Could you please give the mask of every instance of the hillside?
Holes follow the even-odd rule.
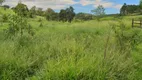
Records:
[[[13,19],[9,21],[1,22],[0,29],[0,80],[141,80],[142,78],[142,36],[142,28],[131,28],[131,18],[138,18],[142,16],[122,16],[122,18],[116,17],[110,17],[112,16],[102,18],[100,21],[95,20],[85,21],[75,21],[75,19],[72,23],[66,22],[52,21],[48,21],[44,18],[39,16],[32,18],[21,18],[15,15],[16,16],[12,16]],[[12,10],[8,9],[6,11],[0,8],[0,13],[8,15],[9,14],[15,14]]]

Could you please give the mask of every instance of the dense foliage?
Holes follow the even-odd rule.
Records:
[[[142,14],[142,0],[140,0],[139,5],[126,5],[128,4],[124,3],[120,10],[120,14],[123,15],[127,15],[136,13],[141,14]]]
[[[83,13],[79,13],[77,14],[76,14],[75,18],[76,20],[80,20],[84,21],[91,20],[93,19],[93,15],[91,14]]]
[[[34,34],[34,33],[30,24],[29,25],[26,19],[26,18],[21,17],[19,16],[13,15],[9,17],[9,26],[5,31],[7,38],[13,38],[13,36],[21,36],[21,37],[26,34],[33,36]]]
[[[71,23],[71,22],[75,16],[74,8],[70,6],[70,7],[65,10],[62,9],[59,14],[59,20],[64,22],[67,21]]]
[[[29,11],[29,17],[34,18],[36,15],[36,6],[33,6]]]
[[[14,9],[15,12],[20,16],[24,17],[28,17],[29,12],[28,8],[25,4],[19,3],[18,4]]]
[[[97,20],[101,20],[99,19],[102,18],[105,14],[105,8],[101,5],[100,5],[95,9],[90,11],[95,14],[96,17],[97,15]]]
[[[139,5],[127,5],[125,2],[124,4],[120,10],[120,14],[122,15],[126,15],[135,13],[139,13],[140,11],[140,9]]]
[[[59,17],[58,19],[58,13],[57,13],[53,10],[50,8],[48,8],[45,12],[46,19],[49,21],[58,21]]]
[[[142,34],[142,30],[139,28],[131,28],[131,18],[141,18],[142,16],[121,16],[124,18],[117,17],[117,15],[112,16],[106,16],[101,19],[101,23],[95,20],[91,20],[93,16],[91,14],[79,13],[75,15],[73,7],[70,7],[66,9],[62,9],[58,14],[53,10],[49,8],[45,11],[40,8],[33,7],[28,11],[26,6],[22,4],[17,9],[13,8],[14,11],[17,10],[16,14],[10,9],[5,10],[0,8],[0,23],[3,22],[0,25],[0,80],[141,80],[142,78]],[[86,20],[82,22],[73,22],[73,18],[81,20]],[[89,19],[91,21],[85,21]],[[72,22],[73,23],[68,23],[68,22]]]

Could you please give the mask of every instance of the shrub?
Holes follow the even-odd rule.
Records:
[[[43,27],[42,21],[39,26],[39,27]]]
[[[8,18],[9,16],[5,14],[3,14],[2,18],[2,22],[4,22],[8,21]]]
[[[131,49],[135,49],[137,45],[141,43],[142,41],[142,35],[140,34],[140,30],[138,29],[133,29],[126,27],[126,25],[122,22],[120,22],[119,25],[113,25],[113,27],[112,28],[115,34],[116,41],[118,46],[118,50],[119,48],[121,52],[127,52],[125,51],[130,52]]]
[[[82,13],[78,13],[75,17],[75,19],[80,20],[87,21],[88,20],[92,20],[93,19],[93,15],[91,14]]]
[[[29,34],[27,35],[33,36],[34,34],[33,30],[32,29],[31,25],[29,25],[26,19],[15,15],[14,15],[10,17],[9,22],[9,26],[5,31],[7,38],[12,38],[14,36],[19,36],[17,35],[23,36],[25,34]]]

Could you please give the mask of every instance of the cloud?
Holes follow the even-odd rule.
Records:
[[[120,9],[122,5],[120,4],[115,3],[108,0],[80,0],[80,4],[84,6],[89,5],[93,5],[95,7],[99,6],[100,5],[101,5],[105,8],[111,8]]]
[[[123,6],[120,4],[116,4],[118,5],[113,6],[114,8],[119,9]]]
[[[51,8],[56,10],[57,9],[62,9],[67,7],[78,3],[79,2],[77,2],[73,0],[21,0],[22,2],[22,3],[26,4],[30,9],[32,6],[40,7],[44,9]],[[17,4],[20,0],[6,0],[4,4],[6,4],[12,6],[12,7],[17,5]]]
[[[80,0],[80,4],[82,4],[84,6],[92,4],[93,1],[89,0]]]
[[[98,5],[102,5],[106,8],[111,8],[120,9],[122,5],[120,4],[114,3],[116,2],[112,2],[109,0],[79,0],[81,1],[73,0],[21,0],[23,4],[24,3],[25,4],[30,8],[33,6],[39,7],[44,9],[44,10],[48,8],[51,8],[55,10],[63,9],[69,6],[71,6],[77,4],[81,4],[83,6],[92,5],[93,7],[97,7]],[[20,0],[6,0],[4,4],[10,5],[12,7],[16,6],[19,1]]]

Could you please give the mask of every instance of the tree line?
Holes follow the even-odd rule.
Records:
[[[127,15],[131,14],[136,13],[142,14],[142,0],[140,0],[139,5],[126,5],[128,4],[124,3],[120,10],[120,14],[123,15]]]
[[[27,6],[28,5],[22,4],[24,3],[19,2],[16,6],[11,8],[12,10],[20,16],[22,17],[26,17],[33,18],[37,16],[41,16],[45,17],[48,21],[56,21],[69,22],[71,23],[73,19],[78,20],[85,21],[94,19],[92,18],[95,17],[97,18],[95,19],[100,19],[104,14],[105,16],[105,10],[103,6],[101,5],[99,5],[96,9],[92,10],[91,11],[93,14],[86,13],[81,12],[76,14],[74,11],[74,8],[71,6],[65,9],[61,9],[59,12],[55,12],[53,9],[49,8],[48,8],[45,10],[41,9],[43,8],[39,8],[35,6],[34,6],[29,9]],[[0,0],[1,7],[4,7],[4,9],[10,8],[10,6],[6,5],[2,5],[2,3],[6,0]],[[95,14],[95,16],[93,15],[94,14]]]
[[[15,7],[12,7],[12,10],[20,16],[24,17],[28,17],[33,18],[37,16],[41,16],[45,17],[48,21],[56,21],[69,22],[71,23],[73,19],[86,20],[91,20],[93,19],[93,15],[92,14],[84,13],[77,13],[77,15],[74,11],[74,8],[71,6],[65,9],[61,9],[60,12],[56,12],[52,9],[51,8],[47,8],[46,10],[41,9],[43,8],[38,8],[35,6],[34,6],[30,9],[28,9],[27,5],[26,5],[22,3],[18,3]]]

